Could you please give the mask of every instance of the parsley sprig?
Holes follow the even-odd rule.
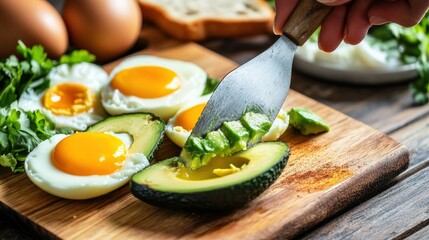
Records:
[[[37,92],[41,92],[49,87],[49,79],[46,77],[51,69],[60,64],[73,64],[83,62],[91,62],[96,59],[93,55],[84,50],[78,50],[63,56],[58,60],[49,59],[42,46],[38,45],[28,49],[22,41],[18,42],[17,51],[21,56],[21,61],[17,56],[13,55],[6,59],[0,62],[0,166],[11,168],[12,172],[23,172],[24,168],[23,164],[26,157],[40,142],[49,138],[53,135],[59,133],[71,133],[72,129],[55,129],[55,123],[48,117],[38,110],[34,111],[23,111],[17,107],[17,101],[21,95],[30,85]]]
[[[16,102],[14,107],[0,109],[0,166],[9,167],[15,173],[24,171],[24,161],[29,152],[31,152],[40,142],[49,138],[53,135],[59,133],[69,133],[74,132],[70,129],[66,129],[56,130],[54,122],[38,110],[34,111],[24,111],[16,108]]]
[[[13,55],[3,61],[0,62],[0,107],[7,107],[19,98],[22,93],[32,84],[38,87],[34,89],[37,93],[48,88],[49,84],[49,79],[45,78],[52,68],[60,64],[72,64],[82,62],[91,62],[95,60],[95,56],[84,50],[80,50],[74,51],[68,55],[62,56],[59,61],[47,58],[47,54],[44,52],[44,48],[39,45],[34,46],[31,48],[27,48],[23,42],[18,41],[17,52],[22,56],[23,60],[20,61],[17,56]]]

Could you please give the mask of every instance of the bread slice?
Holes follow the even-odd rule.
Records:
[[[203,40],[207,38],[218,37],[237,37],[261,34],[272,33],[272,26],[274,15],[273,10],[265,0],[138,0],[142,9],[143,18],[150,20],[160,27],[163,31],[178,39],[193,41]]]

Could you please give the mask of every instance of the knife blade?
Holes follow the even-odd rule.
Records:
[[[292,63],[294,55],[298,45],[302,46],[322,22],[324,18],[329,12],[331,8],[321,4],[314,0],[301,0],[296,7],[283,28],[283,35],[269,48],[256,57],[235,69],[225,76],[211,96],[191,133],[191,137],[201,137],[209,132],[217,129],[221,126],[223,122],[237,120],[241,118],[245,112],[253,111],[267,115],[271,122],[274,121],[285,100],[290,87]]]

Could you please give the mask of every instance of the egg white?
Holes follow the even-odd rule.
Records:
[[[194,100],[186,104],[181,108],[177,112],[172,118],[170,118],[165,128],[165,132],[169,139],[173,141],[177,145],[180,147],[183,147],[191,132],[187,130],[180,126],[175,126],[175,122],[179,114],[188,109],[194,106],[208,101],[211,95],[205,95]],[[286,130],[289,124],[289,116],[284,110],[280,110],[269,131],[262,137],[261,141],[274,141],[278,139]]]
[[[313,42],[308,42],[297,50],[297,55],[305,60],[322,64],[334,65],[338,68],[351,69],[387,69],[396,67],[402,64],[398,59],[390,58],[387,53],[369,44],[370,38],[368,35],[364,41],[356,45],[349,45],[342,42],[335,51],[328,53],[319,49],[317,43]]]
[[[119,90],[111,88],[108,84],[102,91],[102,103],[107,112],[112,115],[116,115],[125,113],[140,112],[150,112],[160,117],[165,120],[174,115],[180,107],[181,107],[187,102],[201,95],[205,87],[205,83],[207,78],[207,74],[204,70],[194,63],[151,56],[143,55],[130,57],[121,62],[118,66],[113,69],[109,77],[109,81],[121,70],[139,66],[159,66],[170,69],[176,73],[182,81],[181,87],[174,92],[166,96],[157,98],[142,98],[134,96],[128,96],[122,93]]]
[[[128,182],[132,175],[149,165],[147,158],[141,153],[128,154],[122,168],[116,172],[109,175],[103,175],[81,176],[74,175],[63,172],[54,166],[51,161],[51,153],[57,144],[68,135],[61,134],[57,134],[39,144],[27,157],[24,164],[26,173],[32,182],[43,190],[55,196],[76,200],[94,198],[108,193],[118,188]],[[132,143],[131,137],[127,134],[117,134],[109,133],[121,139],[129,149]]]
[[[89,63],[81,63],[72,65],[64,64],[57,66],[51,70],[47,77],[50,79],[50,87],[66,82],[77,83],[84,85],[96,94],[95,107],[89,112],[81,113],[73,116],[59,115],[54,114],[48,109],[44,108],[42,101],[45,92],[37,94],[30,86],[21,96],[18,102],[20,108],[27,111],[41,110],[47,116],[54,120],[57,128],[68,127],[80,131],[86,130],[87,127],[105,118],[107,114],[102,107],[100,100],[100,93],[103,86],[107,84],[108,80],[108,75],[100,66]]]
[[[274,141],[278,140],[283,133],[287,130],[289,123],[289,115],[282,109],[281,109],[278,114],[271,127],[269,131],[262,137],[261,141]]]

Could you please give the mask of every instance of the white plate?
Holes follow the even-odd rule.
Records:
[[[386,69],[364,69],[348,68],[340,64],[337,65],[329,62],[313,62],[306,59],[297,54],[296,53],[294,60],[294,68],[299,71],[315,77],[337,82],[355,84],[374,85],[378,85],[392,83],[406,82],[418,76],[416,69],[416,64],[402,65],[398,67]]]

